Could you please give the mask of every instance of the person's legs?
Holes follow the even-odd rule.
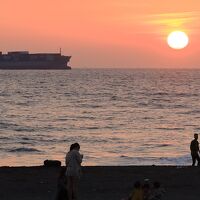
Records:
[[[73,198],[71,199],[76,200],[78,199],[78,177],[74,176],[76,177],[71,178],[73,179],[72,184],[72,196]]]
[[[192,165],[193,166],[195,166],[196,160],[196,155],[195,154],[191,154],[192,158],[192,162],[193,160]]]
[[[197,152],[197,157],[196,158],[198,162],[198,166],[200,166],[200,158],[198,153]]]
[[[72,200],[73,189],[72,184],[73,186],[73,177],[71,176],[67,176],[67,190],[68,200]]]

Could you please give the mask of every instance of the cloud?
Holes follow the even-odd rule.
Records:
[[[182,29],[187,31],[191,31],[199,26],[200,13],[198,12],[175,12],[173,13],[165,13],[149,15],[144,21],[145,23],[150,25],[154,25],[161,28],[164,32],[167,30],[178,29]]]

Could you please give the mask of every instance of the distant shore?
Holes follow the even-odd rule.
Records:
[[[79,200],[121,200],[122,197],[126,197],[130,192],[135,181],[138,180],[142,181],[147,178],[152,182],[155,181],[160,181],[166,190],[165,199],[172,200],[198,200],[200,197],[200,180],[199,182],[200,174],[200,167],[190,167],[182,166],[184,167],[170,166],[118,166],[100,166],[92,167],[86,166],[81,169],[83,169],[83,174],[81,178],[79,192]],[[56,191],[56,185],[60,167],[48,167],[39,166],[37,167],[0,167],[0,196],[2,200],[37,200],[52,200]]]

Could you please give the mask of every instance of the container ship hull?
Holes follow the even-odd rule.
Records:
[[[21,51],[19,52],[9,52],[6,54],[2,54],[0,51],[0,69],[5,70],[54,70],[66,70],[71,69],[71,67],[67,65],[70,60],[71,56],[64,56],[60,54],[62,53],[45,53],[29,54],[29,52],[25,51]]]

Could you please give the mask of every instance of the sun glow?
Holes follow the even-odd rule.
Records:
[[[188,44],[189,43],[189,39],[185,32],[181,31],[174,31],[172,32],[168,35],[167,42],[170,47],[174,49],[181,49],[185,48]]]

